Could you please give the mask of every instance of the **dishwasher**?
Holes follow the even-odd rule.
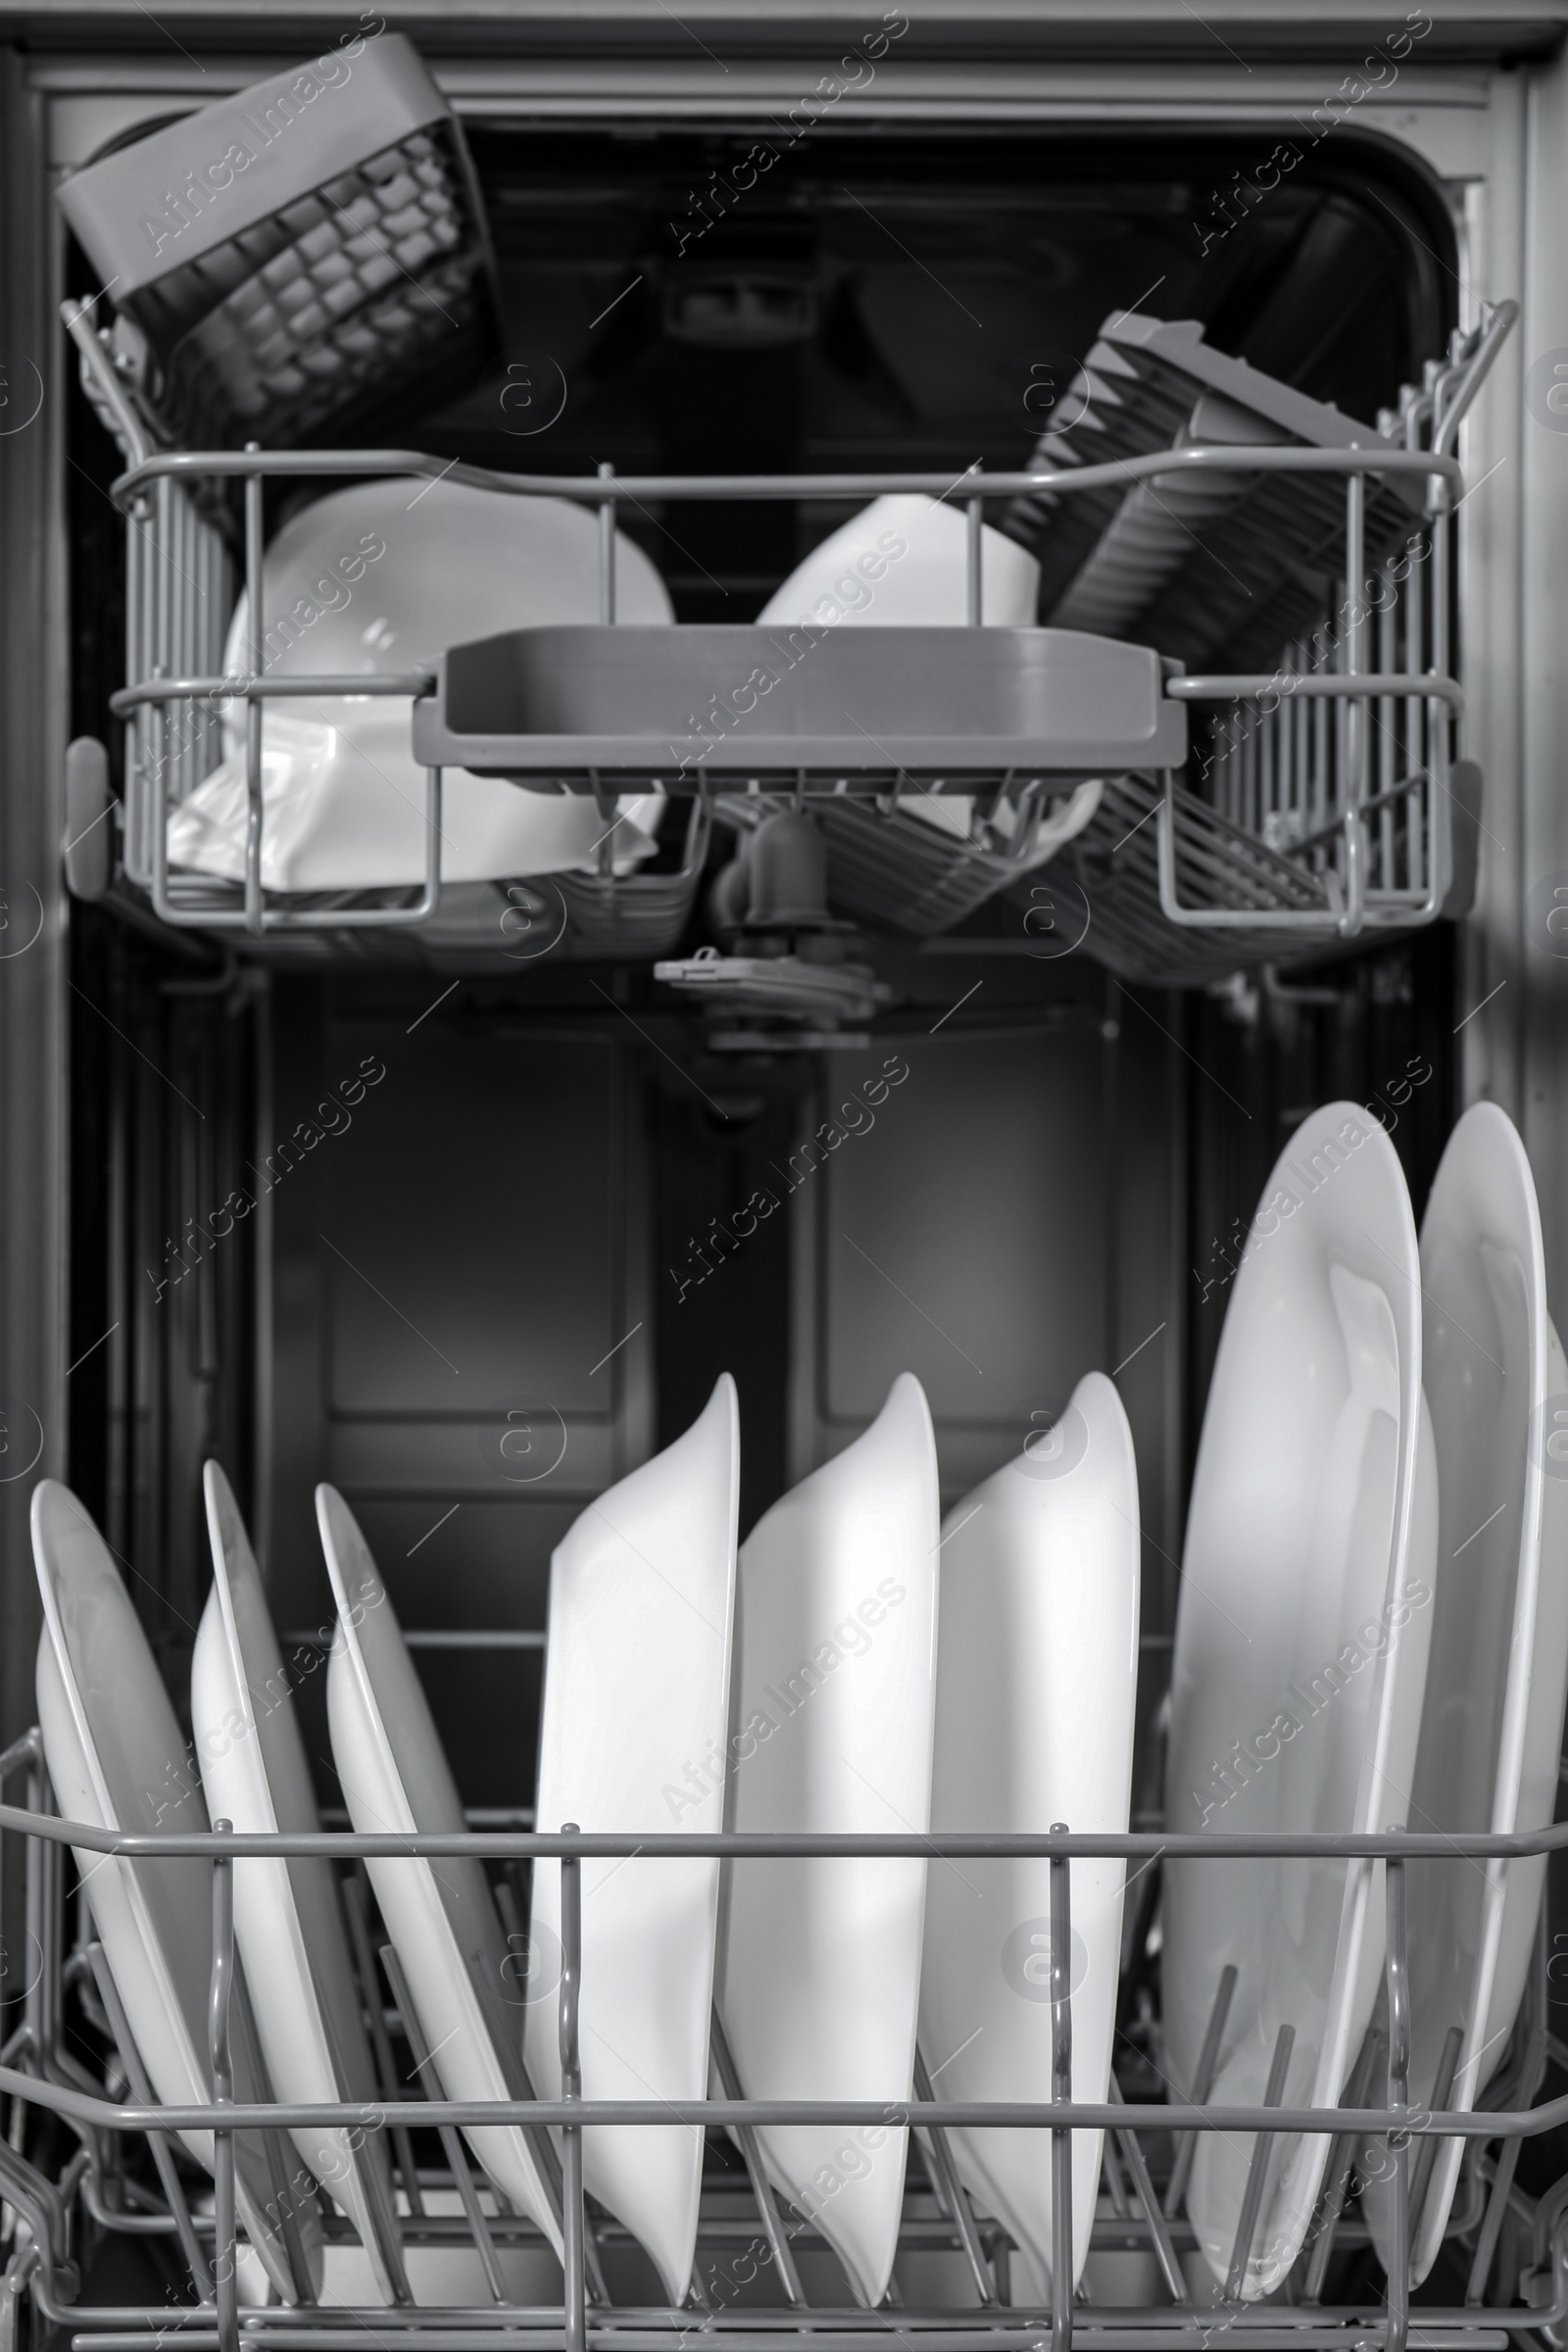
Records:
[[[190,2352],[924,2345],[934,2352],[1562,2346],[1568,2302],[1568,2027],[1556,2032],[1568,1557],[1568,1128],[1563,516],[1568,514],[1568,9],[1561,0],[1374,10],[913,1],[904,10],[438,5],[386,18],[1,4],[0,916],[3,1628],[0,1667],[0,2351]]]

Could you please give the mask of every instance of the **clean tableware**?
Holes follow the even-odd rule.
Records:
[[[396,477],[370,481],[318,500],[279,530],[267,553],[264,581],[264,674],[382,675],[428,666],[447,645],[512,626],[599,618],[598,525],[590,511],[563,500],[516,496],[448,480],[426,485]],[[409,697],[274,700],[268,708],[264,732],[264,886],[299,892],[416,884],[426,871],[425,772],[411,756]],[[482,881],[594,866],[607,822],[592,796],[528,792],[505,780],[452,768],[443,779],[441,877],[448,883]],[[241,705],[225,705],[225,760],[169,817],[171,863],[234,880],[244,875],[248,797]],[[616,611],[624,622],[668,623],[672,610],[657,571],[632,541],[616,538]],[[653,855],[662,795],[623,796],[612,843],[619,872]],[[251,669],[249,606],[242,594],[225,646],[225,675],[239,677]]]
[[[463,1807],[422,1689],[368,1545],[341,1494],[324,1483],[316,1490],[318,1522],[340,1621],[327,1671],[327,1710],[333,1757],[353,1826],[361,1834],[462,1834],[466,1828]],[[510,2100],[521,2069],[520,2042],[501,2047],[498,2036],[515,2033],[514,1987],[522,1956],[509,1949],[482,1866],[473,1858],[371,1857],[366,1867],[408,1985],[431,2067],[449,2100]],[[494,2185],[536,2222],[559,2257],[562,2251],[560,2219],[529,2135],[513,2125],[465,2127],[472,2150]]]
[[[849,622],[879,626],[964,625],[968,612],[968,529],[963,507],[912,493],[877,498],[817,546],[770,598],[759,616],[759,626],[820,629]],[[1030,626],[1037,620],[1038,562],[1004,533],[982,526],[982,614],[988,626]],[[1027,863],[1031,871],[1089,824],[1103,791],[1101,779],[1082,783],[1037,832]],[[899,810],[962,841],[971,835],[973,796],[925,792],[899,794]],[[1004,838],[1010,838],[1016,811],[1003,799],[990,819]]]
[[[1405,1820],[1421,1712],[1436,1568],[1437,1481],[1430,1419],[1421,1394],[1422,1311],[1417,1241],[1403,1176],[1389,1137],[1363,1110],[1340,1102],[1306,1119],[1274,1168],[1248,1237],[1219,1346],[1195,1472],[1176,1626],[1166,1827],[1214,1837],[1267,1830],[1376,1832]],[[1261,2104],[1284,2028],[1292,2031],[1285,2103],[1336,2104],[1372,2014],[1384,1950],[1382,1864],[1230,1858],[1166,1864],[1163,1927],[1164,2025],[1170,2074],[1182,2094],[1191,2087],[1223,1969],[1239,1971],[1211,2096],[1221,2105]],[[1279,2133],[1267,2153],[1260,2214],[1237,2287],[1248,2300],[1272,2290],[1293,2264],[1309,2225],[1329,2142]],[[1255,2134],[1202,2133],[1197,2139],[1187,2208],[1215,2279],[1230,2280]]]
[[[772,1505],[740,1551],[726,1825],[735,1830],[923,1835],[929,1830],[939,1546],[937,1460],[928,1405],[918,1381],[903,1373],[865,1434]],[[924,1859],[737,1859],[724,1869],[718,2006],[742,2088],[747,2097],[900,2101],[911,2095],[926,1867]],[[872,2307],[886,2294],[896,2250],[906,2152],[906,2128],[871,2124],[848,2132],[825,2126],[761,2127],[757,2134],[772,2181],[829,2241],[858,2297]]]
[[[47,1479],[33,1491],[30,1512],[32,1544],[44,1613],[35,1673],[39,1722],[50,1778],[64,1817],[104,1831],[206,1833],[210,1825],[196,1770],[137,1615],[108,1548],[74,1494]],[[198,1857],[132,1861],[74,1848],[105,1955],[138,2051],[159,2100],[171,2104],[211,2103],[207,2012],[213,1936],[212,1869]],[[319,2279],[319,2217],[307,2176],[275,2180],[262,2140],[236,2133],[236,2204],[241,2225],[278,2293],[289,2303],[299,2299],[280,2216],[291,2207],[307,2264]],[[242,1996],[230,2005],[234,2097],[244,2103],[258,2098],[262,2087]],[[193,2132],[181,2135],[192,2156],[213,2170],[213,2136]]]
[[[1528,1158],[1516,1128],[1497,1104],[1479,1102],[1456,1124],[1434,1181],[1421,1232],[1424,1377],[1438,1449],[1439,1566],[1425,1701],[1410,1796],[1410,1827],[1458,1834],[1531,1832],[1553,1821],[1568,1661],[1568,1470],[1550,1453],[1549,1404],[1568,1402],[1568,1367],[1547,1314],[1541,1216]],[[1406,1865],[1412,2097],[1430,2102],[1450,2028],[1462,2034],[1450,2092],[1439,2105],[1468,2111],[1499,2064],[1523,1992],[1545,1873],[1544,1857],[1522,1861],[1412,1861]],[[1423,2280],[1437,2256],[1452,2201],[1464,2142],[1439,2144],[1412,2251],[1412,2281]],[[1385,2148],[1363,2150],[1363,2204],[1380,2255],[1387,2256],[1390,2225]]]
[[[190,1679],[193,1736],[211,1812],[244,1834],[319,1834],[320,1826],[309,1765],[259,1571],[235,1498],[219,1463],[207,1462],[202,1486],[216,1580],[197,1633]],[[296,2103],[374,2102],[378,2089],[329,1861],[314,1857],[238,1859],[233,1872],[234,1923],[262,2047],[275,2096]],[[397,2236],[384,2136],[320,2126],[294,2129],[293,2142],[322,2187],[343,2207],[360,2232],[376,2293],[385,2302],[409,2300],[409,2286]]]
[[[1136,1460],[1126,1415],[1111,1381],[1096,1372],[1080,1381],[1060,1421],[950,1511],[943,1532],[931,1829],[1024,1834],[1061,1821],[1079,1834],[1128,1830],[1138,1656],[1140,1528]],[[920,2004],[921,2047],[939,2098],[958,2101],[1053,2098],[1049,1859],[932,1863],[928,1872]],[[1116,1858],[1071,1864],[1073,2097],[1102,2104],[1110,2080],[1125,1864]],[[954,2131],[952,2144],[965,2185],[1016,2239],[1033,2301],[1049,2299],[1052,2263],[1052,2157],[1047,2135],[1021,2131]],[[1101,2163],[1101,2133],[1073,2134],[1073,2283],[1088,2254]]]
[[[589,1833],[716,1832],[722,1830],[739,1487],[739,1431],[735,1385],[726,1373],[698,1420],[679,1441],[588,1504],[553,1554],[536,1820],[552,1830],[570,1820]],[[716,1858],[586,1861],[582,1867],[581,2075],[584,2097],[700,2099],[707,2094],[719,1870]],[[587,2131],[583,2142],[584,2183],[637,2237],[654,2259],[672,2306],[684,2303],[691,2279],[701,2183],[704,2133],[694,2126]],[[526,2014],[524,2052],[540,2096],[561,2096],[559,2031],[555,2003],[535,2003]],[[535,1863],[532,1901],[533,1949],[560,1948],[560,1865]]]
[[[878,497],[818,544],[766,602],[758,617],[758,625],[819,628],[841,624],[963,626],[968,618],[968,524],[963,507],[914,493]],[[982,527],[982,613],[988,626],[1028,626],[1035,622],[1039,568],[1035,559],[1013,540],[987,524]]]

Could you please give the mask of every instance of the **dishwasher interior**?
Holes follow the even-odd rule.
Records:
[[[723,1372],[738,1386],[742,1538],[780,1495],[865,1432],[897,1375],[913,1371],[930,1400],[944,1511],[1056,1422],[1085,1371],[1113,1377],[1135,1443],[1143,1554],[1131,1832],[1163,1828],[1163,1747],[1188,1489],[1231,1283],[1267,1171],[1314,1104],[1350,1101],[1391,1135],[1418,1218],[1459,1105],[1452,918],[1328,933],[1137,932],[1161,888],[1152,844],[1180,831],[1170,777],[1102,806],[1098,834],[929,928],[873,910],[840,923],[864,998],[812,1023],[750,1005],[725,1022],[654,972],[734,953],[713,888],[760,805],[730,773],[694,794],[671,781],[643,886],[664,911],[651,950],[603,858],[596,884],[460,886],[425,924],[336,926],[323,897],[309,930],[223,925],[161,920],[124,844],[71,907],[70,1483],[122,1567],[169,1690],[183,1694],[211,1573],[201,1469],[220,1462],[254,1540],[329,1830],[347,1826],[318,1665],[332,1626],[313,1494],[326,1480],[359,1517],[410,1643],[473,1830],[532,1831],[551,1553],[587,1504],[692,1426]],[[1077,366],[1131,318],[1200,322],[1206,347],[1353,419],[1387,417],[1457,349],[1456,235],[1443,194],[1414,162],[1346,126],[1233,220],[1214,195],[1255,172],[1256,139],[1201,130],[786,122],[742,109],[733,122],[468,115],[464,131],[494,270],[437,372],[365,390],[351,421],[301,435],[344,465],[181,478],[181,542],[158,482],[129,514],[109,495],[130,461],[84,368],[71,370],[64,487],[72,597],[71,735],[102,743],[117,795],[132,756],[200,779],[220,721],[194,745],[158,705],[127,706],[126,531],[158,538],[159,591],[175,597],[205,528],[195,629],[213,669],[244,573],[244,502],[269,544],[366,451],[416,451],[435,464],[390,484],[433,515],[458,466],[560,483],[756,475],[772,490],[617,495],[612,524],[660,575],[678,626],[743,629],[858,504],[822,477],[942,477],[961,505],[980,477],[1040,471],[1073,439]],[[1005,2232],[969,2215],[938,2135],[912,2140],[894,2297],[858,2315],[824,2238],[788,2219],[807,2312],[778,2315],[742,2144],[710,2129],[695,2294],[677,2315],[632,2236],[600,2212],[589,2220],[584,2328],[630,2345],[785,2324],[848,2341],[906,2328],[952,2343],[1192,2340],[1396,2341],[1387,2281],[1356,2205],[1335,2214],[1332,2271],[1257,2305],[1200,2293],[1191,2231],[1165,2195],[1183,2140],[1154,2129],[1110,2138],[1084,2289],[1042,2319],[1009,2307]],[[7,2293],[4,2327],[229,2342],[224,2318],[191,2297],[158,2174],[127,2138],[15,2099],[9,2233],[36,2249],[61,2232],[48,2294]],[[1448,2235],[1401,2328],[1430,2305],[1478,2347],[1557,2294],[1556,2133],[1471,2140]],[[23,2003],[38,2075],[101,2094],[112,2033],[87,1961],[87,1903],[64,1851],[29,1841],[28,1931],[47,1954]],[[1129,1872],[1116,2008],[1118,2095],[1137,2106],[1178,2097],[1160,2062],[1160,1871]],[[1200,671],[1262,672],[1274,660],[1213,573],[1177,582],[1164,622]],[[1523,2013],[1496,2089],[1518,2108],[1563,2082],[1547,1972],[1556,1867]],[[569,2273],[447,2328],[442,2341],[574,2342]],[[445,2136],[418,2128],[404,2234],[445,2246],[471,2230]],[[1229,702],[1187,702],[1189,793],[1251,755]],[[991,498],[985,521],[1050,560],[1052,524],[1022,492]],[[328,2313],[242,2312],[251,2330],[326,2346]],[[93,2196],[65,2223],[24,2202],[29,2171]],[[80,323],[101,279],[72,241],[64,291]],[[1139,833],[1144,897],[1097,894]],[[496,2202],[493,2247],[539,2251],[539,2233]],[[528,1890],[523,1853],[491,1863],[513,1919]],[[801,775],[763,781],[767,811],[813,808]],[[1463,914],[1463,874],[1414,884]],[[1163,2254],[1182,2265],[1186,2303],[1165,2293]],[[374,2340],[409,2313],[357,2314]],[[190,2168],[188,2230],[209,2228]]]

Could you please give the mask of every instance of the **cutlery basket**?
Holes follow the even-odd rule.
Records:
[[[460,124],[410,41],[387,32],[345,36],[310,66],[257,84],[114,152],[68,179],[59,193],[64,215],[116,302],[115,353],[122,382],[160,439],[183,446],[299,445],[328,422],[353,427],[433,374],[471,373],[490,316],[492,266],[483,213]]]

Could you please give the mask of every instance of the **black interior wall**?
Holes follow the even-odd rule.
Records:
[[[572,1164],[558,1122],[517,1116],[527,1051],[624,1054],[606,1167],[642,1202],[644,1257],[662,1294],[648,1322],[649,1446],[676,1435],[726,1363],[742,1381],[745,1526],[783,1486],[792,1272],[786,1219],[760,1227],[723,1280],[675,1298],[668,1272],[712,1218],[728,1219],[800,1118],[811,1071],[711,1075],[695,1031],[639,971],[545,968],[464,989],[420,1033],[407,1028],[447,982],[362,964],[247,984],[206,948],[127,930],[106,910],[74,906],[71,1475],[123,1560],[177,1689],[207,1575],[196,1482],[206,1452],[221,1457],[267,1547],[281,1620],[313,1623],[325,1587],[311,1528],[311,1485],[332,1472],[339,1418],[327,1347],[342,1274],[320,1233],[357,1258],[353,1206],[331,1192],[364,1152],[383,1260],[414,1266],[460,1226]],[[1237,227],[1202,251],[1194,220],[1258,154],[1242,136],[820,128],[799,143],[750,119],[726,128],[476,123],[471,137],[501,262],[503,352],[546,353],[565,376],[565,409],[545,433],[513,435],[494,369],[437,416],[409,416],[402,438],[444,454],[567,476],[611,458],[620,469],[1017,466],[1037,429],[1013,405],[1010,363],[1038,347],[1080,355],[1117,305],[1204,319],[1216,343],[1366,418],[1446,341],[1454,297],[1450,223],[1415,169],[1348,129],[1323,142]],[[1444,931],[1300,978],[1336,993],[1334,1004],[1214,999],[1133,992],[1171,1093],[1156,1100],[1162,1133],[1179,1134],[1188,1258],[1179,1491],[1199,1429],[1226,1291],[1212,1265],[1301,1110],[1330,1095],[1384,1099],[1419,1207],[1455,1106],[1451,936]],[[524,1556],[506,1551],[501,1489],[490,1512],[441,1467],[444,1422],[411,1406],[386,1443],[408,1457],[364,1502],[410,1622],[540,1624],[549,1544],[593,1487],[534,1517]],[[619,517],[659,565],[683,619],[746,619],[843,508],[673,503]],[[67,493],[72,564],[74,727],[98,734],[122,668],[122,526],[106,495],[120,461],[74,385]],[[343,1142],[330,1141],[275,1207],[281,1223],[242,1222],[160,1295],[165,1254],[320,1097],[349,1031],[391,1040],[388,1091]],[[470,1801],[516,1801],[533,1740],[535,1670],[516,1661],[425,1663]],[[999,1019],[1030,1023],[1062,993],[1062,970],[980,950],[943,959],[931,1013],[982,981]],[[568,1325],[576,1306],[520,1299],[474,1250],[465,1258],[458,1320]],[[689,196],[769,135],[781,152],[747,200],[678,250]],[[1152,1207],[1108,1158],[1122,1130],[1098,1118],[1089,1142],[1127,1263]],[[1152,1101],[1148,1054],[1134,1066],[1113,1048],[1108,1096]],[[630,1407],[584,1415],[607,1477]],[[872,957],[921,1004],[909,952],[871,942]],[[1071,987],[1100,1017],[1104,976],[1080,954]],[[1414,1056],[1434,1070],[1403,1103],[1387,1099]],[[273,1477],[265,1491],[256,1461],[261,1428],[271,1429]],[[505,1756],[478,1729],[487,1716],[507,1723]],[[461,1490],[463,1517],[422,1540]]]

